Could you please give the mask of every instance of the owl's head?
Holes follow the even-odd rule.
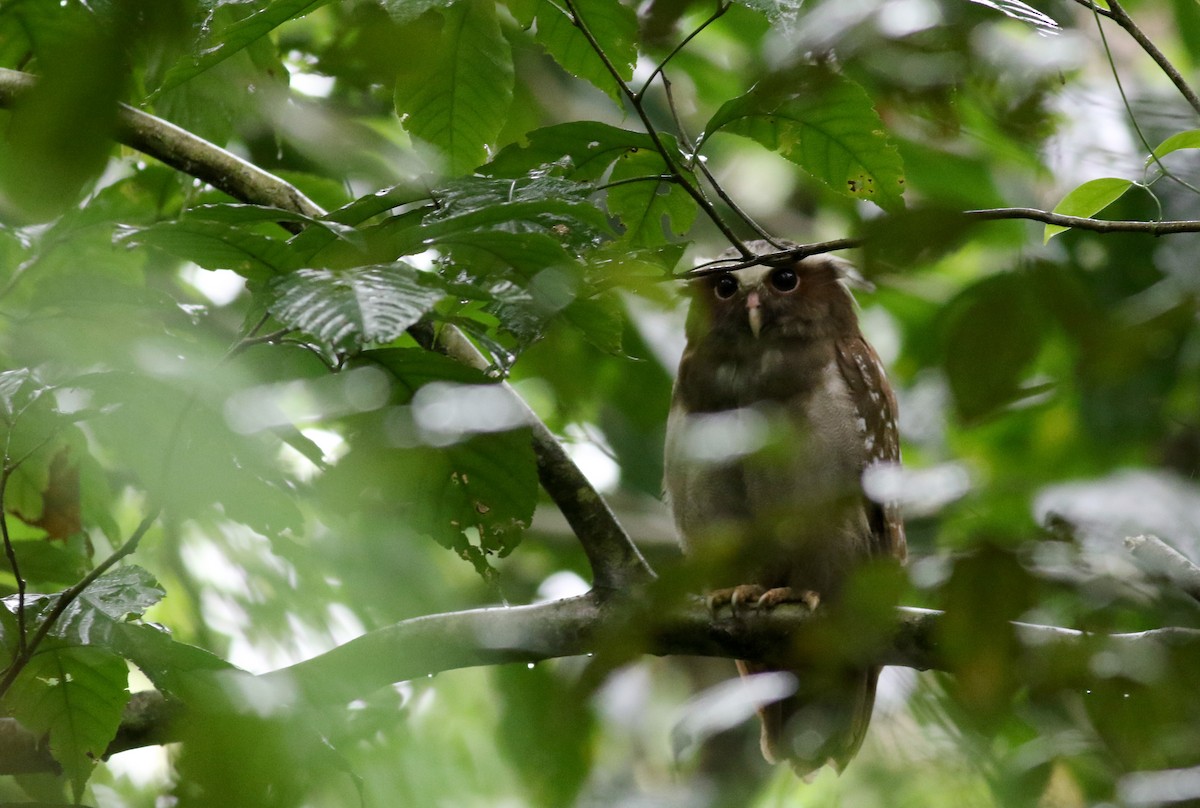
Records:
[[[688,336],[691,341],[707,335],[724,338],[763,341],[779,340],[815,340],[857,330],[854,300],[844,283],[853,271],[847,262],[827,255],[819,255],[777,264],[768,263],[708,272],[689,282],[693,301],[688,320]]]

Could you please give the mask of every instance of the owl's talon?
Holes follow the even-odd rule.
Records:
[[[763,586],[749,584],[745,584],[733,588],[731,594],[730,605],[734,615],[746,608],[757,608],[760,600],[767,591]]]
[[[772,609],[783,603],[801,603],[806,605],[810,611],[815,611],[820,603],[820,595],[812,590],[797,590],[790,587],[777,587],[763,591],[756,601],[756,607],[762,609]]]
[[[733,592],[732,588],[713,590],[704,596],[704,602],[711,616],[715,617],[720,607],[731,602]]]

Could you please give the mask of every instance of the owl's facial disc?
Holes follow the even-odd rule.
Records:
[[[769,266],[757,265],[738,269],[732,273],[736,278],[741,289],[746,290],[746,303],[747,321],[753,336],[757,339],[761,333],[763,322],[762,293],[765,289],[764,285],[772,270]]]

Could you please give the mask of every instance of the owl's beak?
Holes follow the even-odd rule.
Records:
[[[758,338],[762,324],[762,315],[760,298],[757,289],[749,293],[746,300],[746,305],[749,325],[754,337]]]

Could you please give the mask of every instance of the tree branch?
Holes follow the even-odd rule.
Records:
[[[714,617],[698,599],[657,618],[633,605],[594,595],[512,608],[489,608],[417,617],[369,633],[304,662],[253,678],[250,687],[226,688],[232,692],[278,694],[273,700],[317,706],[341,705],[387,685],[456,669],[512,663],[529,663],[605,650],[614,636],[625,641],[619,651],[666,655],[697,655],[728,658],[753,658],[791,646],[789,640],[820,615],[800,605],[785,604],[770,612],[732,616],[726,607]],[[1200,650],[1200,630],[1174,627],[1125,634],[1099,635],[1053,626],[1012,623],[1022,650],[1013,664],[1029,681],[1088,682],[1096,677],[1089,664],[1096,654],[1111,650],[1124,658],[1169,649]],[[873,658],[880,663],[918,669],[955,670],[939,639],[944,612],[901,607],[891,632],[883,637]],[[153,692],[134,694],[119,733],[107,753],[178,740],[178,727],[187,720],[186,710]],[[0,774],[52,770],[53,763],[40,740],[10,719],[0,719]]]
[[[1200,220],[1142,221],[1120,220],[1105,220],[1065,215],[1033,208],[1013,207],[1011,208],[983,209],[966,211],[962,214],[965,218],[986,221],[991,220],[1024,219],[1071,228],[1103,233],[1118,232],[1137,232],[1155,235],[1162,235],[1174,233],[1200,232]]]
[[[1200,602],[1200,567],[1174,548],[1153,535],[1140,535],[1125,538],[1125,546],[1146,572],[1164,578],[1180,588],[1185,593]]]
[[[251,203],[276,207],[315,217],[323,215],[323,211],[294,186],[247,161],[167,121],[121,103],[118,114],[116,138],[120,143],[151,156],[236,198]],[[37,79],[34,75],[0,67],[0,107],[11,107],[19,102],[20,97],[35,87]]]
[[[593,574],[593,588],[607,592],[620,591],[654,579],[653,572],[604,499],[568,455],[559,441],[522,398],[506,383],[501,383],[524,412],[533,434],[533,444],[541,485],[562,513],[583,547]],[[491,363],[455,326],[443,326],[432,346],[464,364],[486,371]],[[425,344],[425,338],[418,336],[419,341]]]
[[[1200,98],[1179,71],[1155,44],[1136,24],[1117,0],[1107,0],[1108,9],[1103,9],[1090,0],[1074,0],[1077,4],[1081,5],[1095,13],[1112,20],[1129,34],[1152,59],[1172,82],[1196,112],[1200,114]]]
[[[592,569],[594,586],[603,590],[621,589],[653,579],[653,573],[604,500],[562,448],[556,437],[510,387],[511,395],[525,408],[532,431],[540,482],[567,519],[582,544]],[[312,217],[320,217],[326,213],[291,184],[162,119],[121,104],[119,134],[121,142],[208,183],[242,201],[276,207]],[[439,349],[458,361],[485,370],[489,363],[456,327],[443,327]],[[36,85],[36,76],[0,68],[0,107],[9,107]]]

